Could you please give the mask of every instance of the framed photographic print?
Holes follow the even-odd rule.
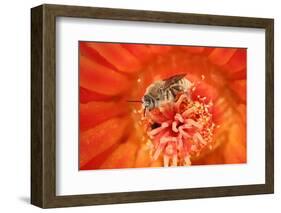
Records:
[[[31,72],[32,94],[31,189],[31,204],[44,208],[184,199],[274,193],[274,153],[273,149],[274,135],[274,19],[178,13],[55,5],[42,5],[31,9]]]

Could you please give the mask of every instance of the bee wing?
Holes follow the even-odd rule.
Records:
[[[164,89],[168,88],[169,87],[173,84],[178,82],[180,80],[186,76],[185,72],[184,74],[180,74],[172,76],[169,78],[163,80],[164,82]]]

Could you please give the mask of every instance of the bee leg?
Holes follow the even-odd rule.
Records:
[[[172,87],[171,90],[170,90],[173,97],[174,100],[175,98],[179,91],[180,91],[178,87],[174,86],[176,87]]]
[[[165,93],[165,100],[168,101],[169,99],[169,91],[168,89]]]
[[[146,117],[146,111],[147,107],[144,108],[144,112],[143,116]]]

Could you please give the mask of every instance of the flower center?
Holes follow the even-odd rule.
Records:
[[[210,147],[212,144],[213,133],[215,126],[214,122],[212,120],[212,115],[211,111],[213,102],[205,103],[206,98],[199,98],[193,99],[191,94],[192,90],[180,93],[174,101],[164,103],[160,106],[149,111],[144,119],[148,124],[147,127],[147,134],[150,139],[152,144],[151,149],[151,156],[154,161],[161,157],[163,157],[163,166],[186,166],[192,164],[192,157],[200,155],[200,152],[206,147]]]

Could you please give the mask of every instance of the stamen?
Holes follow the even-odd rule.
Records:
[[[159,144],[157,149],[153,156],[153,160],[157,160],[162,151],[163,147],[163,146]]]
[[[170,125],[166,122],[162,123],[161,127],[156,128],[152,130],[148,133],[150,135],[148,136],[153,136],[159,133],[164,129],[168,127]]]
[[[187,119],[186,122],[190,125],[198,128],[199,129],[203,128],[202,127],[202,125],[192,119]]]
[[[197,133],[195,133],[193,137],[195,141],[197,140],[201,143],[205,145],[207,144],[205,140],[202,138],[201,134]]]
[[[190,166],[191,165],[190,156],[186,156],[184,159],[184,162],[186,166]]]
[[[191,108],[187,109],[186,111],[184,111],[182,115],[184,116],[182,117],[186,117],[195,111],[194,110],[193,108]]]
[[[179,130],[177,128],[178,122],[176,121],[175,120],[172,124],[172,129],[174,132],[178,132]]]
[[[163,158],[164,162],[164,167],[168,167],[169,165],[169,156],[165,155],[163,156],[164,160]]]
[[[175,120],[180,121],[182,124],[184,121],[183,117],[179,114],[177,113],[175,116]]]
[[[173,155],[172,162],[172,166],[177,166],[178,160],[178,159],[177,155]]]
[[[180,126],[178,129],[181,135],[185,138],[191,138],[191,136],[183,130],[183,126]]]
[[[164,144],[168,142],[177,142],[177,138],[175,137],[169,137],[165,136],[160,139],[160,144]]]

